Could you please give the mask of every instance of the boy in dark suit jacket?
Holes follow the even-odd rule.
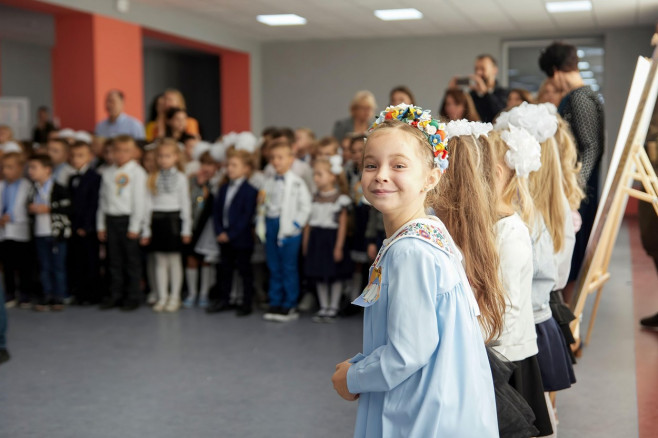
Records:
[[[227,174],[230,182],[220,188],[214,207],[213,217],[215,231],[220,249],[220,260],[217,273],[218,283],[216,287],[216,297],[207,309],[208,313],[220,312],[230,309],[229,300],[233,276],[233,271],[236,267],[243,281],[243,304],[237,311],[237,316],[247,316],[252,312],[253,280],[251,261],[254,247],[254,238],[253,225],[257,202],[258,193],[257,189],[250,185],[247,179],[252,169],[251,156],[248,152],[241,150],[236,150],[229,153],[227,163]]]
[[[99,284],[99,244],[96,231],[96,214],[98,206],[101,177],[92,166],[91,163],[94,157],[89,143],[82,141],[78,141],[71,146],[71,163],[76,172],[69,178],[69,189],[72,200],[72,215],[71,219],[72,235],[70,242],[69,261],[70,284],[72,294],[76,300],[76,304],[96,304],[100,301]]]
[[[28,211],[30,219],[31,230],[34,240],[38,258],[43,297],[35,306],[36,311],[63,310],[68,293],[66,262],[67,258],[67,241],[71,234],[70,214],[71,206],[70,196],[67,188],[56,183],[52,174],[53,164],[49,156],[35,155],[29,159],[28,171],[30,178],[34,184],[28,196]]]

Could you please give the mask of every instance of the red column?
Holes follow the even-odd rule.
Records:
[[[143,120],[143,63],[141,27],[99,15],[80,13],[55,15],[56,35],[56,42],[53,52],[53,89],[54,111],[60,119],[62,127],[93,131],[95,124],[106,117],[104,106],[104,97],[108,90],[115,88],[123,91],[126,97],[124,112]]]
[[[221,112],[221,125],[223,134],[233,131],[238,132],[250,130],[250,122],[251,118],[250,109],[250,54],[225,50],[220,50],[220,80],[221,84],[220,88],[221,98],[220,102]]]

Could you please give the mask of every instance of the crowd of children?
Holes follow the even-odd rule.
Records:
[[[448,430],[459,431],[461,421],[488,431],[497,420],[502,436],[548,436],[556,431],[553,392],[568,388],[575,382],[569,345],[571,315],[559,296],[568,279],[578,217],[575,213],[583,197],[576,151],[568,126],[550,105],[523,104],[499,115],[494,125],[463,121],[439,122],[418,108],[403,104],[389,109],[376,120],[371,133],[350,133],[346,139],[316,138],[312,130],[267,128],[258,140],[252,133],[230,133],[212,145],[181,134],[145,145],[126,135],[96,140],[86,133],[61,132],[33,150],[7,151],[1,156],[0,206],[0,238],[6,305],[60,312],[68,304],[99,304],[101,309],[135,310],[146,301],[155,312],[177,312],[180,307],[205,309],[208,314],[232,310],[246,317],[261,303],[266,321],[287,322],[299,318],[298,309],[317,309],[312,321],[325,324],[353,311],[352,300],[366,307],[364,323],[373,329],[363,354],[339,365],[333,380],[339,393],[349,400],[361,393],[358,429],[370,432],[382,426],[369,421],[405,399],[425,425],[398,423],[395,427],[435,428],[434,420],[421,415],[428,400],[406,392],[412,375],[425,365],[452,367],[458,382],[477,387],[460,407],[472,406],[477,416],[458,409]],[[525,435],[502,434],[506,418],[481,405],[494,395],[491,379],[493,349],[513,364],[504,380],[514,388],[527,408]],[[421,387],[435,383],[448,392],[452,384],[436,370],[416,377]],[[436,295],[401,295],[399,290],[436,289]],[[432,243],[427,248],[400,237],[416,237]],[[429,161],[424,150],[412,151],[416,143],[433,149]],[[446,313],[456,323],[448,327],[437,315]],[[468,349],[459,340],[482,344]],[[445,278],[433,275],[436,270],[447,273]],[[443,336],[440,346],[432,333]]]

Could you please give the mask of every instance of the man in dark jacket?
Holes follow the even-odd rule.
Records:
[[[499,113],[506,108],[508,90],[500,86],[496,79],[498,72],[497,62],[493,56],[488,54],[481,54],[476,59],[474,69],[474,74],[469,76],[470,95],[474,103],[482,122],[492,122]],[[458,77],[454,77],[451,81],[449,87],[456,88],[461,85]]]

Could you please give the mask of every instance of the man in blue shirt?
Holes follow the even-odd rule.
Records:
[[[132,137],[136,140],[143,140],[145,137],[145,132],[143,124],[135,118],[123,113],[124,101],[124,93],[115,89],[108,91],[105,102],[105,107],[108,114],[108,118],[98,123],[95,129],[95,134],[100,137],[107,138],[112,138],[121,135],[128,135]]]

